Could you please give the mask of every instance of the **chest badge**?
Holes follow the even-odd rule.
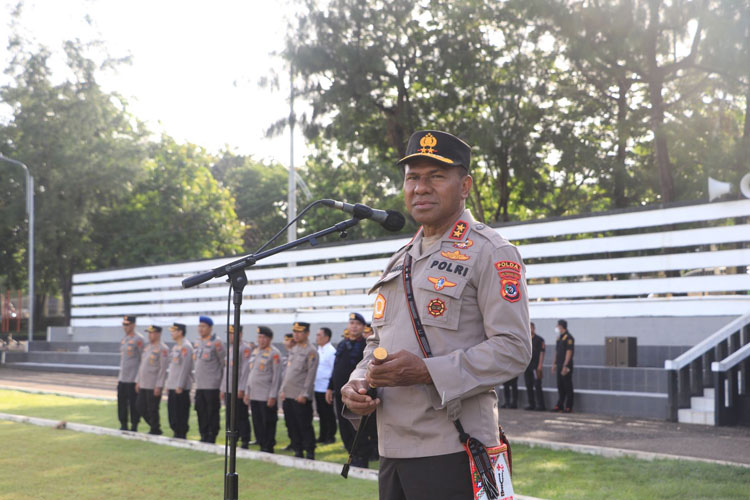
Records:
[[[440,278],[428,277],[428,280],[433,283],[435,291],[439,291],[446,287],[449,288],[455,287],[458,284],[448,281],[445,276],[441,276]]]
[[[470,239],[465,240],[467,241],[453,243],[453,247],[455,248],[462,249],[466,249],[470,247],[474,244],[472,240]]]
[[[446,310],[446,305],[444,301],[440,299],[436,298],[437,299],[433,299],[429,302],[427,307],[428,313],[434,317],[438,317],[443,316]]]
[[[385,297],[379,293],[374,302],[373,319],[381,319],[385,316],[386,301]]]
[[[451,260],[466,261],[471,258],[467,255],[463,254],[458,250],[451,252],[445,251],[441,251],[441,256],[442,256]]]

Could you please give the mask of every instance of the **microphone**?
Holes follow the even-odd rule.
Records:
[[[392,210],[386,211],[372,208],[362,204],[353,204],[327,199],[323,199],[321,203],[330,206],[351,214],[358,219],[371,219],[381,224],[387,231],[399,231],[405,226],[405,218],[400,212]]]

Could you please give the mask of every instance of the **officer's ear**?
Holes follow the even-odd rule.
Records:
[[[460,192],[462,200],[466,200],[470,194],[473,184],[473,178],[464,167],[460,167],[461,171],[458,173],[461,177],[461,190]]]

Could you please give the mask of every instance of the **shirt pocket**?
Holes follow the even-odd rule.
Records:
[[[457,330],[459,324],[463,290],[469,280],[439,273],[427,273],[413,284],[418,313],[423,324],[450,330]]]
[[[377,293],[373,306],[373,316],[371,325],[375,327],[379,327],[385,324],[389,318],[394,315],[396,307],[396,301],[406,299],[403,297],[398,297],[398,293],[399,288],[397,279],[401,279],[402,274],[402,270],[400,269],[389,273],[379,280],[373,288]]]

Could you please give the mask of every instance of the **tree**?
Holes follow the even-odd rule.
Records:
[[[148,157],[143,163],[144,174],[115,205],[103,207],[94,217],[91,240],[99,249],[94,265],[98,268],[139,266],[169,262],[211,258],[239,253],[242,249],[241,242],[242,227],[234,211],[234,201],[228,189],[220,186],[211,174],[211,166],[216,160],[201,148],[191,144],[179,144],[167,136],[162,136],[160,142],[149,144]]]
[[[66,42],[64,46],[70,77],[65,81],[54,85],[49,64],[50,52],[44,47],[31,51],[19,38],[12,38],[13,61],[7,71],[14,81],[0,89],[0,99],[11,108],[13,119],[2,127],[2,153],[25,162],[36,180],[36,288],[40,294],[63,293],[66,321],[70,314],[70,295],[73,272],[89,269],[97,257],[95,247],[91,244],[92,218],[102,206],[116,203],[137,174],[143,154],[141,125],[126,111],[126,103],[117,95],[104,92],[96,82],[95,73],[116,63],[106,57],[99,65],[85,53],[89,48],[77,42]]]

